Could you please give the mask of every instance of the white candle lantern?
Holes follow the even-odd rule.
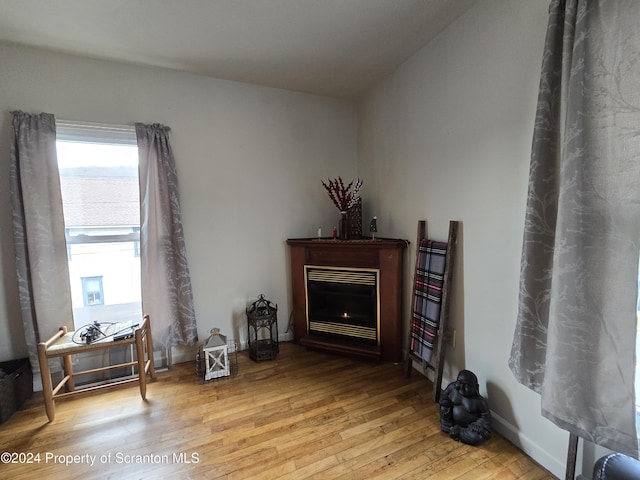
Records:
[[[225,336],[220,334],[219,328],[214,328],[210,331],[211,335],[203,347],[203,353],[205,357],[205,381],[230,375],[229,359],[228,352],[228,344]]]

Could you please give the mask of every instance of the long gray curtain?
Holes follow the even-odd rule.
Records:
[[[634,384],[640,226],[640,28],[640,2],[629,0],[553,0],[551,5],[542,69],[532,151],[523,247],[518,319],[509,364],[518,381],[541,394],[542,414],[561,427],[602,446],[635,455],[637,451]]]
[[[32,115],[17,111],[12,113],[14,139],[11,145],[9,169],[13,227],[20,303],[26,341],[33,370],[38,372],[37,343],[48,339],[63,325],[72,326],[72,310],[62,204],[56,154],[56,129],[54,116],[46,113]],[[60,371],[59,362],[51,365],[52,371]]]
[[[169,128],[158,124],[148,125],[137,123],[136,127],[139,155],[141,222],[140,242],[141,246],[142,305],[143,312],[150,315],[154,342],[167,348],[174,345],[194,345],[197,341],[197,327],[179,203],[177,177],[174,158],[169,141]]]

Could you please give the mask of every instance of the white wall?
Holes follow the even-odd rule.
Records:
[[[450,382],[463,367],[475,372],[493,411],[495,427],[556,475],[564,477],[568,435],[540,415],[540,397],[516,382],[507,365],[517,314],[519,269],[530,151],[548,8],[547,0],[483,0],[406,63],[367,97],[360,107],[359,172],[375,189],[364,216],[377,215],[380,235],[410,239],[405,285],[411,285],[411,271],[414,263],[417,220],[426,218],[431,238],[446,240],[449,219],[462,221],[453,291],[452,328],[456,329],[456,348],[448,350],[445,374]],[[409,305],[409,287],[405,304]]]
[[[279,332],[285,335],[291,303],[285,239],[292,237],[316,236],[319,225],[328,233],[339,217],[319,181],[330,176],[355,177],[357,158],[357,121],[355,105],[328,98],[162,70],[80,58],[0,43],[0,171],[7,172],[11,130],[10,111],[49,112],[61,119],[115,124],[162,123],[169,126],[178,173],[183,217],[200,336],[203,340],[214,325],[239,341],[246,341],[245,307],[261,293],[279,306]],[[9,182],[6,173],[0,176],[0,299],[0,361],[27,355],[19,316],[10,215]]]

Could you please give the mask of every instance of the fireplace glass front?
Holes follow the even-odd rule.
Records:
[[[321,267],[305,265],[305,275],[307,318],[309,334],[313,335],[369,345],[379,345],[379,269]]]

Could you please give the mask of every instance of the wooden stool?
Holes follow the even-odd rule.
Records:
[[[145,315],[141,324],[131,337],[118,340],[114,340],[110,337],[87,344],[79,344],[73,341],[73,332],[68,332],[64,326],[46,342],[39,343],[37,347],[43,390],[46,411],[49,421],[53,421],[55,417],[55,399],[68,397],[77,394],[103,389],[134,382],[139,383],[141,397],[146,400],[146,392],[147,372],[153,380],[155,373],[153,358],[153,347],[149,316]],[[74,373],[71,355],[97,350],[103,350],[127,345],[135,345],[138,360]],[[137,365],[138,369],[136,377],[122,380],[114,381],[107,384],[83,388],[76,391],[74,378],[77,376],[96,373],[113,369]],[[53,388],[48,358],[63,357],[64,378]],[[60,392],[63,386],[67,386],[65,392]]]

